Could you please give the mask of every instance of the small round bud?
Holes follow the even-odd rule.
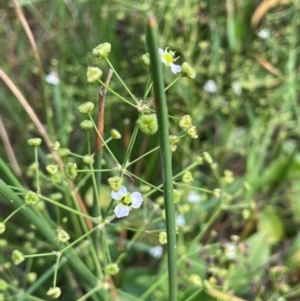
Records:
[[[203,158],[206,163],[211,164],[213,163],[213,160],[211,156],[208,152],[204,152],[203,154]]]
[[[0,279],[0,291],[6,291],[8,289],[8,285],[6,281],[2,279]]]
[[[89,114],[94,108],[94,103],[90,102],[86,102],[82,104],[78,107],[78,109],[80,113]]]
[[[192,119],[190,115],[185,115],[181,117],[179,121],[179,127],[182,129],[186,130],[192,127]]]
[[[85,155],[83,158],[83,161],[84,163],[89,165],[94,163],[94,159],[93,156],[89,155]]]
[[[109,43],[103,43],[99,45],[93,49],[93,55],[97,57],[106,59],[111,50],[111,44]]]
[[[203,163],[203,158],[204,157],[200,156],[196,158],[196,162],[200,165],[204,164]]]
[[[175,189],[173,191],[174,198],[174,202],[175,204],[178,203],[181,197],[181,192]]]
[[[8,243],[6,239],[0,239],[0,248],[4,248],[7,247]]]
[[[145,184],[141,185],[140,185],[139,189],[142,194],[144,194],[150,191],[151,189],[151,187],[147,185],[143,185]]]
[[[0,222],[0,234],[4,233],[6,228],[5,223]]]
[[[29,283],[31,283],[35,282],[36,278],[37,280],[37,274],[35,272],[31,272],[27,274],[26,277]]]
[[[33,138],[31,139],[30,139],[27,141],[30,146],[36,147],[40,146],[40,145],[42,141],[40,138]]]
[[[111,132],[111,137],[114,139],[120,139],[122,137],[120,133],[115,129],[112,129]]]
[[[24,255],[18,250],[14,250],[12,254],[12,260],[15,265],[17,265],[24,261]]]
[[[61,289],[58,287],[52,287],[47,291],[47,295],[51,297],[52,298],[57,299],[61,294]]]
[[[217,197],[217,199],[220,195],[221,191],[218,187],[217,189],[214,189],[213,192],[213,196]]]
[[[187,131],[187,135],[194,139],[198,138],[198,135],[196,131],[196,127],[194,126],[190,127]]]
[[[181,74],[183,77],[187,77],[193,79],[196,77],[196,73],[194,68],[193,68],[186,62],[184,62],[181,66]]]
[[[47,165],[46,168],[47,172],[52,175],[56,174],[58,170],[58,166],[57,165],[49,164],[51,165]]]
[[[64,170],[66,177],[72,180],[74,180],[77,176],[77,164],[74,162],[70,162],[68,163],[64,166]]]
[[[141,57],[141,60],[143,64],[147,67],[151,66],[150,65],[150,57],[149,53],[145,53],[147,54],[143,54]]]
[[[193,181],[194,180],[192,176],[191,172],[188,171],[184,172],[184,173],[182,177],[182,181],[185,183],[189,183]]]
[[[146,115],[141,115],[136,122],[142,132],[147,135],[152,135],[156,133],[158,129],[158,124],[156,114],[150,114]]]
[[[165,231],[161,231],[159,234],[159,243],[162,244],[167,244],[167,233]]]
[[[53,151],[58,151],[58,150],[60,147],[60,143],[57,141],[55,141],[52,145],[51,147]]]
[[[88,130],[93,129],[94,126],[93,125],[92,121],[88,120],[85,120],[81,122],[80,125],[81,129]]]
[[[108,264],[105,268],[105,272],[109,275],[115,275],[119,272],[119,268],[117,264],[115,263],[110,263],[112,264]]]
[[[103,73],[102,70],[97,67],[88,67],[86,75],[87,77],[87,82],[92,83],[99,80],[101,77]]]
[[[108,183],[110,187],[112,190],[117,192],[118,191],[121,189],[123,182],[123,178],[122,178],[118,176],[114,176],[116,177],[111,177],[108,179]]]
[[[39,201],[39,197],[38,196],[35,192],[31,191],[28,191],[25,197],[25,203],[28,205],[34,205]]]
[[[65,157],[69,155],[70,154],[70,150],[66,148],[59,148],[58,151],[59,156],[61,157]]]
[[[57,228],[57,237],[56,237],[59,242],[66,243],[69,239],[70,241],[70,237],[69,234],[65,231],[63,229],[59,228],[58,230]]]
[[[195,274],[191,274],[189,278],[191,283],[196,286],[198,287],[202,287],[203,285],[201,278],[197,275]]]
[[[176,151],[177,147],[177,145],[175,144],[171,144],[170,146],[170,150],[172,153]]]

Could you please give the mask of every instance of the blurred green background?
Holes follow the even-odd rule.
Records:
[[[69,148],[75,153],[84,154],[86,138],[79,128],[80,118],[77,108],[80,103],[87,101],[97,102],[99,87],[86,83],[86,67],[99,66],[106,74],[109,66],[92,56],[92,49],[101,43],[108,42],[113,46],[109,58],[135,96],[141,97],[147,77],[147,71],[140,61],[140,56],[147,52],[145,38],[147,12],[152,11],[159,22],[160,48],[168,47],[178,53],[180,64],[186,61],[194,67],[197,73],[196,80],[181,79],[167,94],[170,114],[179,117],[185,114],[190,114],[198,131],[199,139],[184,143],[174,155],[174,170],[179,171],[188,165],[195,153],[201,155],[205,150],[212,155],[222,176],[225,170],[231,170],[235,179],[228,187],[228,192],[233,195],[234,204],[249,204],[248,210],[240,210],[233,206],[216,220],[213,227],[217,232],[215,240],[220,241],[234,233],[254,245],[259,245],[252,262],[274,265],[286,265],[288,269],[287,283],[297,291],[300,272],[299,241],[300,201],[299,187],[300,164],[299,135],[300,131],[299,90],[299,77],[300,1],[207,0],[137,1],[41,0],[18,0],[21,6],[37,46],[43,70],[41,75],[30,44],[12,1],[1,0],[0,5],[0,67],[17,86],[45,126],[51,138],[61,142],[62,147]],[[26,174],[27,167],[33,162],[32,151],[26,146],[26,140],[39,135],[31,120],[2,79],[0,89],[0,116],[21,172],[18,176],[24,185],[30,185],[31,180]],[[133,129],[137,115],[136,111],[123,104],[109,92],[106,97],[105,126],[106,134],[114,127],[122,133],[124,150],[117,144],[110,144],[117,158],[122,158],[128,137]],[[153,172],[158,156],[142,166],[136,166],[135,172],[154,183],[158,176]],[[219,187],[211,169],[200,168],[198,185],[202,187]],[[12,162],[1,130],[0,159],[13,168]],[[43,79],[53,71],[59,76],[59,85],[47,84]],[[134,158],[143,154],[144,136],[138,136],[142,148],[133,150]],[[125,92],[117,80],[111,80],[111,87],[121,94]],[[272,287],[268,284],[270,291],[265,300],[280,300],[272,294]],[[165,75],[166,85],[173,80],[172,74],[166,70]],[[241,285],[240,292],[248,292],[249,300],[255,300],[249,289],[244,290]],[[156,145],[156,139],[150,139],[146,143],[147,148]],[[214,205],[209,205],[204,208],[210,213]],[[232,271],[232,279],[242,271]],[[47,159],[42,150],[41,155],[46,165]],[[4,171],[2,177],[8,182],[9,178]],[[176,133],[175,122],[170,131]],[[5,206],[3,212],[4,217],[8,214]]]

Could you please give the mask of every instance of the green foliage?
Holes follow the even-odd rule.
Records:
[[[81,294],[91,293],[86,300],[110,300],[112,291],[97,287],[96,281],[105,279],[104,263],[117,262],[120,272],[112,278],[119,300],[168,300],[167,253],[164,245],[162,258],[153,256],[153,247],[159,246],[159,232],[165,230],[161,167],[156,134],[147,137],[135,127],[139,112],[154,113],[148,69],[141,61],[141,56],[149,51],[146,44],[146,15],[150,10],[156,16],[159,28],[159,47],[176,51],[177,65],[186,62],[195,70],[188,70],[195,79],[181,78],[174,83],[175,76],[168,67],[163,67],[169,118],[170,134],[181,138],[172,145],[173,186],[182,196],[175,205],[178,227],[177,236],[178,300],[234,300],[237,296],[246,300],[295,300],[299,299],[300,240],[298,231],[300,210],[299,191],[300,156],[299,149],[300,112],[299,107],[299,1],[294,0],[285,5],[278,3],[265,12],[257,28],[251,26],[251,20],[261,1],[206,0],[142,1],[138,4],[131,0],[101,1],[82,0],[66,1],[19,0],[37,46],[43,69],[40,73],[28,38],[11,4],[1,6],[0,17],[1,68],[25,97],[43,125],[52,144],[59,140],[63,166],[77,166],[74,188],[60,169],[54,174],[46,173],[46,166],[56,163],[43,136],[12,90],[3,82],[0,91],[0,124],[1,134],[0,161],[1,223],[6,224],[0,239],[1,279],[6,282],[1,291],[6,300],[44,300],[54,278],[62,289],[62,300],[68,296],[74,300],[81,300]],[[81,122],[86,119],[88,128],[97,123],[99,86],[86,82],[87,67],[94,66],[102,70],[102,87],[110,67],[105,58],[100,59],[92,55],[93,48],[105,42],[110,42],[109,62],[115,70],[105,95],[103,150],[97,148],[99,136],[95,130],[83,131]],[[130,192],[145,189],[145,205],[119,221],[109,220],[114,210],[107,179],[121,175]],[[71,236],[70,243],[83,238],[67,250],[68,261],[60,260],[54,269],[56,257],[52,252],[64,249],[68,245],[58,244],[54,237],[61,226]],[[178,126],[178,119],[189,114],[197,133],[197,138],[183,137],[187,130]],[[31,190],[37,193],[42,192],[37,204],[23,209],[25,194]],[[82,115],[77,108],[84,102],[93,102],[96,108],[89,114]],[[15,249],[25,254],[25,260],[17,266],[12,264],[11,255]],[[38,137],[43,141],[35,155],[26,140]],[[181,179],[186,171],[191,171],[192,181],[187,184]],[[105,231],[91,232],[87,220],[94,226],[105,227]],[[78,191],[88,212],[83,212],[76,195]],[[119,130],[121,138],[112,140],[111,129]],[[37,273],[37,279],[32,282],[25,277],[31,272]],[[110,222],[104,226],[95,217],[101,215]],[[101,174],[81,171],[94,169],[105,170]],[[151,106],[137,108],[141,99]],[[113,168],[118,162],[128,173]],[[33,255],[49,253],[49,257],[29,257]],[[211,162],[204,159],[204,151],[211,156]],[[8,138],[6,143],[2,128],[6,131]],[[37,155],[39,166],[34,162]],[[54,198],[55,193],[63,197]]]

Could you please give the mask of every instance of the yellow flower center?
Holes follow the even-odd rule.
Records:
[[[174,52],[165,52],[167,53],[163,54],[163,57],[167,64],[173,64],[173,62]]]
[[[122,202],[124,205],[130,206],[132,202],[132,201],[129,194],[127,194],[127,195],[123,197]]]

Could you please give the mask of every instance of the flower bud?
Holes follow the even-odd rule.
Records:
[[[52,145],[51,147],[53,151],[58,151],[59,147],[60,149],[60,145],[59,141],[55,141]]]
[[[0,222],[0,234],[4,233],[6,228],[5,223]]]
[[[12,254],[12,260],[15,265],[17,265],[24,261],[24,255],[18,250],[14,250]]]
[[[182,68],[181,73],[182,76],[187,77],[193,79],[196,77],[196,73],[194,68],[193,68],[186,62],[184,62],[181,67]]]
[[[203,157],[202,156],[198,156],[196,159],[196,162],[200,165],[204,164],[203,163]]]
[[[119,268],[117,264],[115,263],[110,263],[112,264],[108,264],[105,268],[105,272],[109,275],[115,275],[119,272]]]
[[[8,243],[6,239],[0,239],[0,248],[4,248],[7,247]]]
[[[158,129],[158,124],[156,114],[150,114],[146,115],[141,115],[136,122],[142,132],[147,135],[152,135],[156,133]]]
[[[31,272],[27,274],[26,277],[29,283],[31,283],[35,282],[36,278],[37,280],[37,274],[35,272]]]
[[[194,126],[190,127],[187,131],[187,135],[194,139],[198,138],[198,135],[196,131],[196,127]]]
[[[49,164],[51,165],[47,165],[46,168],[47,172],[52,175],[56,174],[58,170],[58,166],[53,164]]]
[[[39,197],[38,196],[35,192],[31,191],[28,191],[25,197],[25,203],[28,205],[34,205],[39,201]]]
[[[94,159],[92,155],[86,155],[83,157],[83,161],[84,163],[89,165],[94,163]]]
[[[194,180],[192,176],[191,172],[188,171],[184,172],[184,173],[182,177],[182,181],[185,183],[189,183],[193,181]]]
[[[175,189],[173,190],[174,202],[175,204],[178,203],[181,197],[181,192]]]
[[[66,148],[59,148],[58,151],[59,156],[61,157],[65,157],[69,155],[70,154],[70,150]]]
[[[167,244],[167,235],[165,231],[161,231],[159,234],[159,243],[162,244]]]
[[[211,156],[208,152],[204,152],[203,155],[203,157],[204,161],[208,163],[208,164],[212,164],[213,162],[213,160]]]
[[[90,102],[86,102],[82,104],[78,107],[78,109],[80,113],[89,114],[94,108],[94,103]]]
[[[111,44],[109,43],[103,43],[99,45],[93,49],[93,55],[97,57],[106,59],[111,50]]]
[[[72,180],[74,180],[77,176],[77,164],[74,162],[71,162],[67,163],[64,167],[64,172],[66,176],[66,177]]]
[[[61,289],[58,287],[52,287],[47,291],[47,295],[51,297],[52,298],[57,299],[61,294]]]
[[[2,279],[0,279],[0,291],[6,291],[8,289],[8,285],[6,281]]]
[[[58,230],[57,228],[57,235],[56,237],[59,242],[66,243],[69,239],[70,241],[70,237],[69,234],[65,231],[63,229],[59,228]]]
[[[217,188],[213,190],[213,197],[214,195],[217,199],[220,195],[221,191],[219,188]]]
[[[184,130],[186,130],[192,127],[192,119],[190,115],[185,115],[181,117],[179,121],[179,127]]]
[[[87,77],[87,82],[92,83],[99,80],[101,77],[103,73],[102,70],[97,67],[88,67],[86,75]]]
[[[81,129],[88,130],[93,129],[94,126],[93,125],[92,121],[88,120],[85,120],[81,122],[80,125]]]
[[[36,147],[40,146],[40,145],[42,141],[40,138],[33,138],[31,139],[30,139],[27,141],[30,146]]]
[[[145,53],[147,54],[143,54],[141,57],[141,60],[143,64],[147,67],[151,66],[150,65],[150,57],[149,53]]]
[[[120,139],[122,137],[120,133],[115,129],[112,129],[111,132],[111,137],[114,139]]]
[[[122,186],[123,180],[124,179],[118,176],[114,176],[116,177],[111,177],[108,179],[108,183],[111,189],[116,192],[119,191]]]
[[[62,193],[58,192],[54,192],[53,194],[52,192],[49,196],[49,198],[55,201],[60,201],[63,197]]]

